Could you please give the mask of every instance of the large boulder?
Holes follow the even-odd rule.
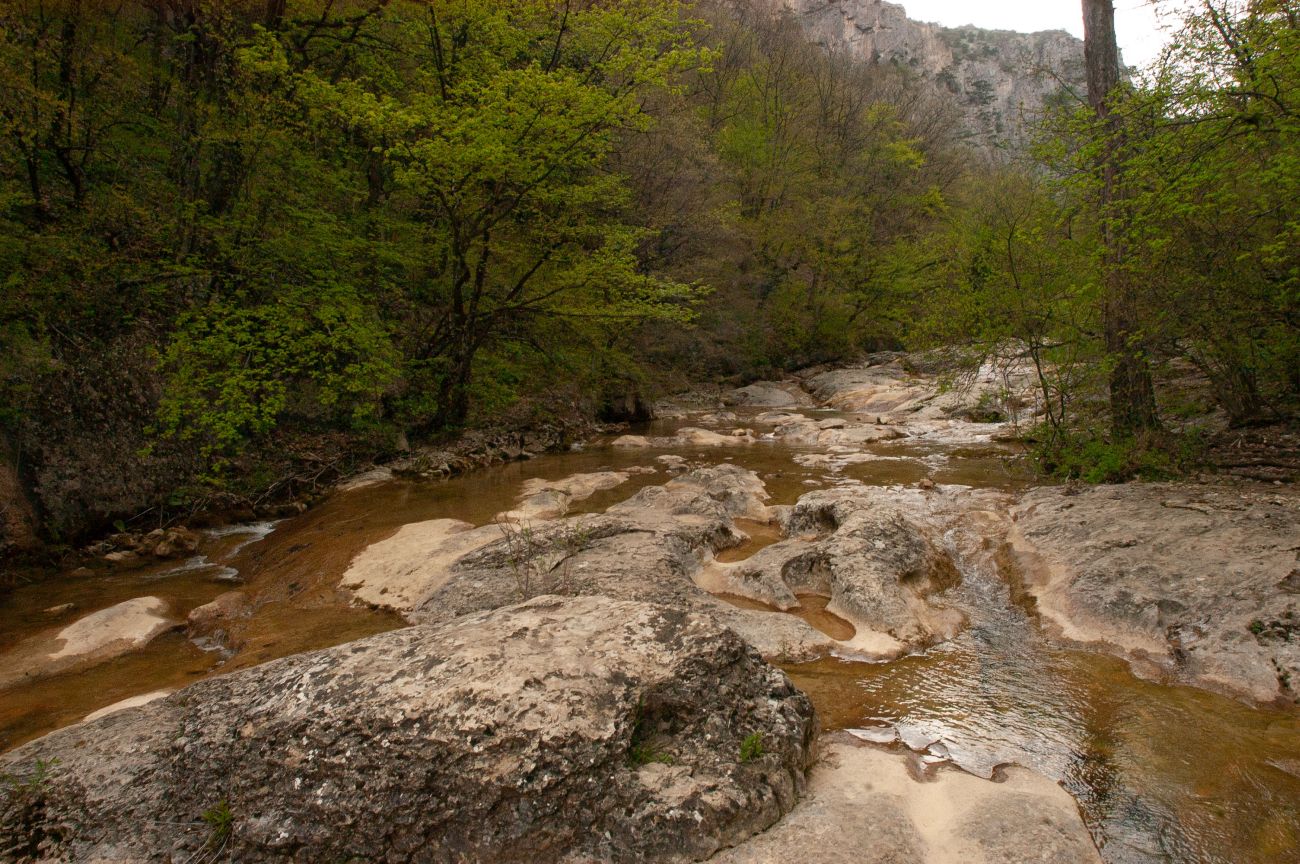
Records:
[[[0,847],[21,860],[142,861],[235,860],[246,862],[397,861],[699,861],[770,826],[795,805],[810,760],[815,727],[810,701],[734,634],[701,615],[603,598],[546,598],[441,625],[405,629],[198,683],[168,698],[54,733],[0,758],[0,772],[27,779],[0,811]]]
[[[724,404],[759,408],[790,408],[808,406],[812,404],[812,400],[802,390],[796,382],[759,382],[731,391],[723,396]]]
[[[1258,487],[1133,484],[1090,488],[1077,493],[1059,488],[1036,489],[1026,495],[1014,512],[1017,530],[1012,539],[1029,590],[1035,595],[1039,612],[1069,640],[1099,644],[1136,661],[1139,672],[1154,664],[1188,682],[1265,702],[1295,705],[1300,688],[1300,598],[1293,574],[1300,562],[1300,497],[1292,490]]]

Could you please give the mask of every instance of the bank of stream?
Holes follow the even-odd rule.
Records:
[[[1206,691],[1136,678],[1121,659],[1061,646],[1045,635],[1032,609],[1019,602],[1000,569],[961,561],[962,581],[943,597],[970,622],[960,635],[917,654],[883,664],[833,656],[784,668],[810,696],[828,730],[855,730],[860,738],[915,753],[918,761],[997,779],[1000,766],[1016,762],[1058,781],[1073,795],[1107,864],[1192,861],[1198,864],[1267,864],[1300,860],[1300,715],[1250,706]],[[398,615],[357,605],[338,583],[355,555],[412,522],[454,518],[480,527],[516,504],[526,482],[602,472],[627,472],[627,480],[572,503],[568,513],[597,513],[671,477],[673,456],[691,465],[735,464],[758,473],[775,504],[792,504],[810,490],[850,484],[900,488],[926,481],[1016,493],[1031,481],[1012,447],[990,444],[882,441],[863,446],[852,460],[814,444],[792,444],[757,433],[752,442],[707,446],[666,445],[685,419],[642,428],[652,446],[616,449],[607,442],[441,481],[389,480],[336,495],[312,511],[282,522],[224,530],[208,535],[196,558],[137,569],[55,578],[17,591],[0,602],[0,653],[67,626],[75,617],[140,596],[159,597],[178,623],[193,609],[236,587],[251,598],[251,612],[219,642],[190,639],[180,626],[142,649],[77,672],[24,681],[0,693],[0,750],[9,749],[129,696],[181,687],[197,679],[402,626]],[[797,615],[836,640],[852,637],[852,626],[826,609],[826,598],[804,595]],[[751,542],[721,554],[723,562],[739,562],[782,537],[773,526],[742,524]],[[835,419],[839,414],[804,410],[809,419]],[[750,600],[723,597],[746,609],[765,608]],[[74,606],[60,618],[45,610]]]

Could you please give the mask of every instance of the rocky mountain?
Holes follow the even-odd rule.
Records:
[[[813,40],[831,50],[843,51],[870,62],[899,64],[910,68],[952,96],[962,109],[967,138],[989,147],[1014,146],[1024,141],[1026,122],[1041,113],[1053,100],[1073,98],[1072,93],[1082,96],[1086,90],[1082,41],[1063,30],[1028,33],[985,30],[969,26],[953,28],[911,20],[903,6],[881,0],[764,0],[776,7],[782,7],[797,19]]]

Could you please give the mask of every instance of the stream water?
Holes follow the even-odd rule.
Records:
[[[1031,610],[1020,604],[996,567],[969,565],[944,600],[967,614],[971,626],[957,638],[921,654],[888,663],[864,663],[831,657],[786,669],[811,696],[827,729],[859,729],[866,736],[944,755],[974,773],[997,777],[997,766],[1015,762],[1059,781],[1073,794],[1107,864],[1275,864],[1300,861],[1300,716],[1246,705],[1208,692],[1137,679],[1123,662],[1102,654],[1059,647],[1042,634]],[[671,452],[699,465],[730,461],[758,472],[776,504],[792,504],[807,491],[836,484],[907,485],[923,479],[1013,491],[1028,481],[1010,451],[994,448],[960,449],[903,441],[869,445],[872,460],[850,464],[818,458],[818,450],[768,442],[730,447],[620,450],[602,446],[500,466],[443,482],[394,481],[337,495],[308,513],[282,522],[213,533],[194,559],[134,570],[47,579],[0,598],[0,656],[25,639],[57,631],[76,618],[52,620],[45,610],[72,602],[79,616],[138,596],[160,596],[177,619],[235,586],[251,595],[256,612],[234,636],[234,653],[191,642],[178,630],[156,640],[145,649],[79,673],[45,678],[0,692],[0,752],[126,697],[185,685],[197,679],[402,626],[397,616],[355,606],[337,583],[355,554],[411,522],[450,517],[481,525],[515,504],[524,481],[603,471],[657,467],[574,505],[572,512],[598,512],[668,477],[655,457]],[[824,599],[806,597],[798,615],[837,639],[849,625],[826,611]],[[751,542],[724,555],[739,561],[780,537],[775,530],[750,523]],[[674,424],[658,424],[648,434],[670,434]],[[740,598],[725,598],[748,608],[762,608]]]

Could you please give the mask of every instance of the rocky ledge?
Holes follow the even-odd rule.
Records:
[[[1130,658],[1139,672],[1162,675],[1261,702],[1295,706],[1300,688],[1300,499],[1292,489],[1178,484],[1132,484],[1075,490],[1044,488],[1028,492],[1014,512],[1016,527],[1011,539],[1029,591],[1036,597],[1038,610],[1067,640],[1099,644]]]
[[[703,861],[775,823],[796,804],[811,758],[816,726],[810,701],[734,634],[698,614],[601,598],[544,598],[441,625],[409,628],[196,684],[165,699],[66,729],[0,757],[0,773],[16,779],[0,813],[0,853],[7,860],[146,861],[237,860],[245,862],[391,861]]]

